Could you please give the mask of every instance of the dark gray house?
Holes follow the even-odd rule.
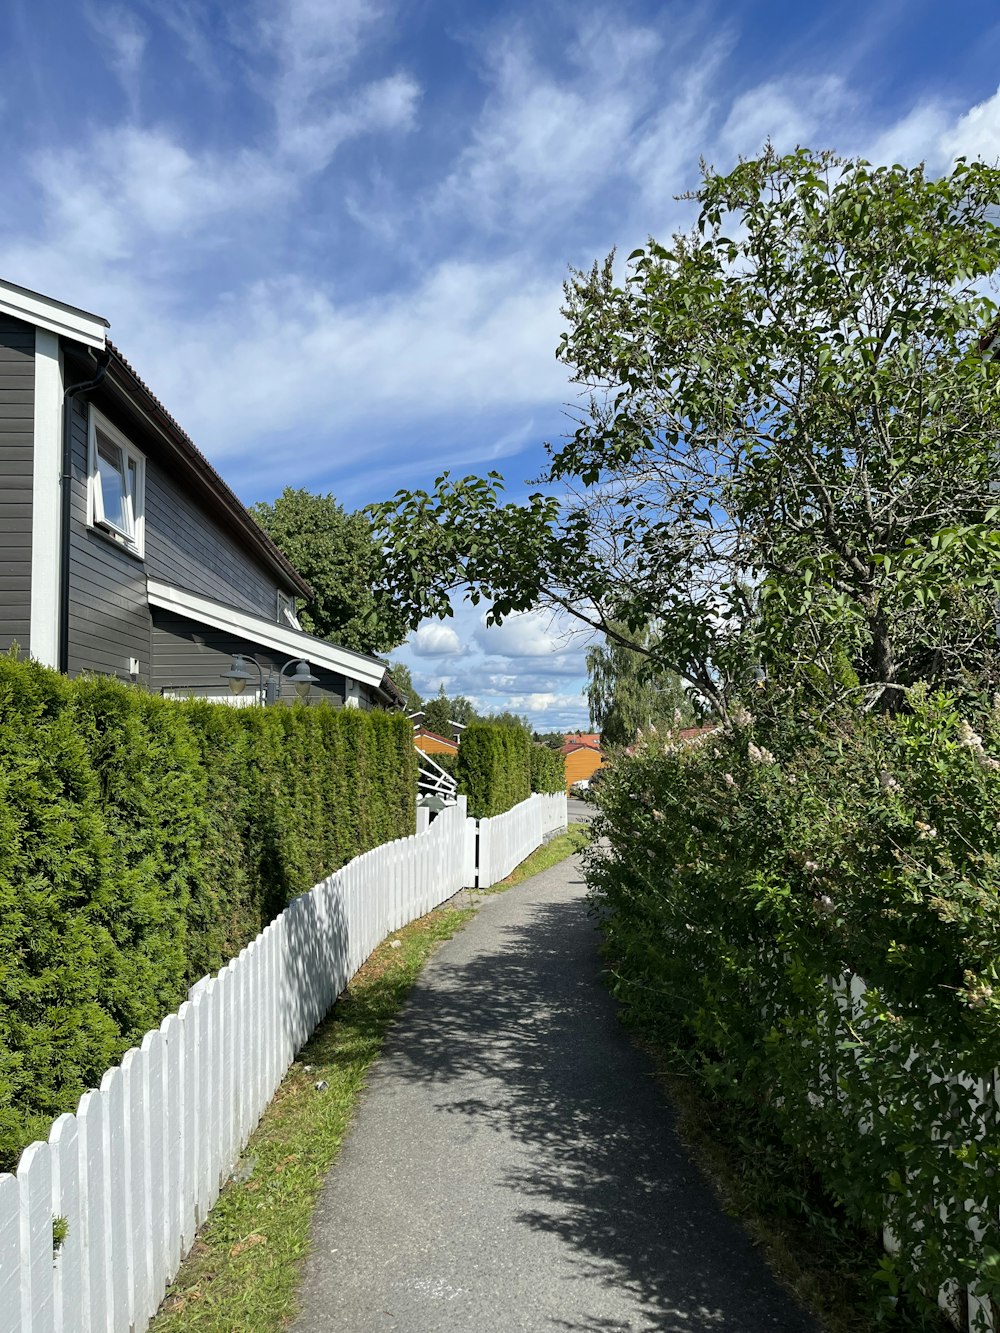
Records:
[[[313,676],[309,697],[361,708],[398,706],[405,700],[379,661],[305,634],[297,625],[296,598],[308,598],[311,590],[107,337],[108,322],[98,316],[0,280],[0,652],[17,644],[22,653],[71,675],[87,671],[129,679],[163,695],[253,701],[263,690],[270,698],[294,696],[293,677]]]

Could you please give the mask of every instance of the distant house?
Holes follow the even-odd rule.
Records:
[[[445,754],[458,755],[458,743],[434,732],[418,724],[414,730],[414,743],[417,749],[426,754],[435,755]]]
[[[270,697],[294,697],[292,677],[312,676],[310,696],[355,707],[398,706],[406,701],[380,662],[306,634],[297,626],[296,599],[310,597],[311,589],[258,525],[192,441],[109,340],[104,318],[0,280],[0,652],[16,643],[22,653],[71,675],[88,671],[133,681],[164,695],[233,699],[230,684],[245,675],[244,701],[266,691]]]
[[[580,743],[589,745],[598,748],[601,746],[601,733],[587,733],[577,732],[564,734],[564,744],[575,743]]]
[[[600,746],[600,737],[595,734],[584,736],[576,735],[567,735],[560,752],[564,760],[565,775],[567,791],[577,782],[591,779],[593,775],[604,763],[604,756]]]

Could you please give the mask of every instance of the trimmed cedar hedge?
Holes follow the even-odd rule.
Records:
[[[551,794],[564,792],[566,788],[565,767],[563,756],[543,744],[533,743],[530,752],[530,778],[532,791]]]
[[[82,1092],[185,998],[189,985],[239,952],[297,894],[374,845],[414,832],[416,772],[411,723],[404,717],[324,707],[231,708],[195,701],[178,704],[105,678],[67,679],[36,664],[0,656],[0,1170],[11,1170],[25,1144],[47,1135],[51,1118],[74,1107]]]
[[[524,728],[473,722],[463,731],[458,752],[455,775],[458,783],[458,791],[468,797],[468,815],[477,819],[499,815],[531,795],[531,738]]]

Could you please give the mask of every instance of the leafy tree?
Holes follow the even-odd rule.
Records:
[[[604,746],[623,746],[635,741],[638,731],[652,727],[660,731],[676,725],[688,725],[694,721],[695,712],[676,673],[657,669],[647,657],[615,639],[587,650],[586,661],[589,678],[587,692],[591,723],[602,735]],[[647,632],[633,636],[640,643],[650,636]]]
[[[480,720],[471,702],[463,696],[449,698],[446,694],[442,683],[437,696],[423,704],[424,725],[430,730],[447,737],[453,734],[452,722],[464,727]]]
[[[519,715],[507,710],[487,715],[482,720],[492,725],[519,727],[532,734],[532,729],[529,719],[524,715]]]
[[[377,586],[381,577],[379,547],[373,536],[371,520],[364,512],[347,513],[331,494],[322,495],[286,488],[273,504],[259,503],[250,510],[254,518],[313,589],[314,597],[298,614],[303,629],[348,648],[375,655],[391,650],[404,639],[407,628],[402,609],[396,605],[389,590]]]
[[[533,732],[533,738],[536,743],[543,744],[549,749],[560,750],[565,741],[565,737],[563,733],[559,732],[553,732],[545,733]]]
[[[423,704],[423,722],[428,729],[440,735],[450,737],[452,733],[451,722],[451,707],[442,683],[438,695]]]
[[[488,621],[534,606],[557,607],[684,679],[723,714],[757,668],[825,697],[857,690],[859,706],[893,706],[916,678],[980,689],[997,682],[993,605],[1000,581],[1000,538],[994,523],[995,442],[1000,434],[1000,366],[985,352],[996,333],[997,307],[983,289],[1000,264],[1000,170],[960,160],[942,179],[929,179],[922,167],[877,167],[802,150],[782,157],[769,149],[725,176],[704,169],[693,231],[633,252],[621,274],[612,257],[568,282],[560,356],[587,397],[573,436],[551,452],[547,477],[562,493],[533,493],[522,505],[502,501],[502,477],[437,479],[432,492],[402,492],[373,512],[386,545],[385,575],[410,619],[451,612],[451,592],[464,584],[489,603]],[[652,622],[657,631],[641,646],[628,637]]]
[[[413,686],[410,668],[401,662],[388,662],[388,669],[394,681],[407,696],[406,708],[408,713],[422,711],[424,705],[421,697]]]

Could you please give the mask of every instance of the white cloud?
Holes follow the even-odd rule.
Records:
[[[757,154],[769,138],[779,151],[788,151],[799,145],[814,147],[836,142],[843,143],[842,130],[853,122],[858,104],[857,96],[840,77],[829,75],[816,78],[786,77],[761,83],[742,94],[733,102],[716,143],[717,165],[724,168],[734,165],[738,155],[751,156]]]
[[[475,632],[475,639],[480,648],[489,655],[519,659],[564,654],[572,644],[580,645],[582,641],[581,631],[567,618],[560,618],[547,611],[530,611],[511,615],[499,626],[487,626],[483,615]]]
[[[919,103],[892,125],[878,134],[873,141],[861,148],[861,155],[875,164],[913,164],[926,160],[934,167],[944,165],[946,158],[941,146],[949,127],[949,117],[946,108],[938,101]]]
[[[410,651],[418,657],[442,657],[460,655],[463,651],[462,644],[455,630],[445,625],[435,622],[422,624],[408,643]]]
[[[973,107],[958,119],[957,123],[942,136],[942,146],[950,158],[960,155],[983,157],[989,163],[996,163],[1000,157],[1000,88],[991,97]]]
[[[468,462],[493,460],[518,451],[527,441],[523,427],[499,436],[480,434],[474,416],[490,408],[506,413],[556,401],[565,393],[566,376],[551,354],[560,329],[558,284],[529,277],[519,265],[447,262],[429,269],[414,288],[400,289],[383,298],[342,305],[316,287],[294,278],[258,282],[200,315],[137,330],[147,378],[182,417],[194,437],[211,444],[212,457],[247,456],[249,443],[277,432],[302,434],[296,465],[306,476],[315,465],[335,476],[339,462],[354,463],[357,440],[363,440],[370,469],[377,469],[382,439],[398,461],[399,429],[447,415],[465,413],[468,423],[464,448]],[[268,449],[263,460],[279,476],[289,461]],[[428,467],[439,464],[428,444]]]
[[[147,32],[132,14],[121,5],[99,6],[95,4],[86,4],[84,11],[87,20],[98,36],[107,52],[108,63],[120,82],[128,100],[131,114],[137,115],[140,97],[140,73],[147,40]]]
[[[487,625],[484,617],[476,631],[476,643],[486,652],[503,657],[539,657],[549,653],[556,653],[565,648],[565,632],[552,625],[552,617],[543,612],[530,611],[507,617],[502,625]]]

